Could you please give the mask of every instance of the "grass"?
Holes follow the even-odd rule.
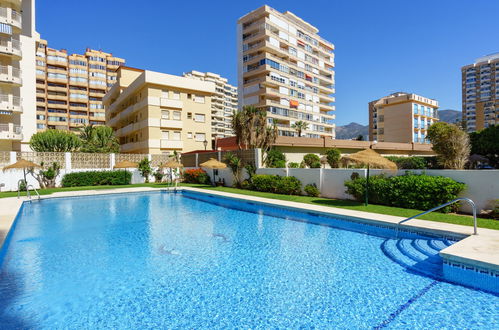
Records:
[[[226,187],[215,187],[207,185],[195,184],[180,184],[183,186],[226,192],[259,197],[296,202],[308,204],[326,206],[361,211],[390,215],[404,217],[409,217],[422,212],[421,210],[408,209],[379,205],[370,205],[366,206],[362,203],[354,201],[305,196],[285,195],[262,192]],[[146,183],[142,184],[125,185],[107,186],[92,186],[43,189],[39,190],[40,195],[48,195],[56,192],[90,190],[111,189],[141,187],[148,187],[159,188],[166,187],[166,184]],[[474,224],[471,216],[455,214],[447,214],[434,212],[421,217],[423,219],[432,221],[456,224],[470,226]],[[490,219],[478,218],[478,225],[479,227],[499,230],[499,221]],[[0,198],[11,197],[16,197],[18,192],[0,192]],[[26,195],[25,191],[22,195]]]

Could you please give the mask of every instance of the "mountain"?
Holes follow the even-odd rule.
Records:
[[[439,117],[441,121],[454,124],[461,121],[462,117],[461,118],[462,112],[460,111],[448,109],[444,110],[438,110]]]
[[[368,140],[368,125],[362,125],[354,122],[350,123],[350,124],[342,126],[337,126],[336,129],[336,139],[354,139],[361,135],[363,136],[364,140]]]

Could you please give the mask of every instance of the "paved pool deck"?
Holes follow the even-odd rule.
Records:
[[[499,272],[499,230],[495,230],[483,228],[478,228],[478,235],[473,235],[473,227],[417,219],[413,219],[404,223],[400,228],[436,235],[449,236],[460,236],[465,238],[439,252],[445,260]],[[217,196],[239,199],[294,209],[318,212],[323,214],[353,217],[358,221],[390,227],[396,227],[397,223],[405,218],[400,217],[345,209],[265,198],[187,187],[178,187],[177,190],[187,190]],[[24,201],[28,201],[26,197],[19,198],[0,198],[0,245],[1,247]],[[136,187],[138,188],[126,188],[114,189],[59,192],[41,196],[41,199],[108,194],[120,194],[132,192],[146,192],[168,190],[167,188]]]

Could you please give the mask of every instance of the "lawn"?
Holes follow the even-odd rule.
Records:
[[[379,205],[370,205],[366,206],[362,203],[354,201],[305,196],[285,195],[262,192],[226,187],[214,187],[206,185],[194,184],[182,184],[182,186],[192,187],[210,190],[220,191],[245,195],[310,204],[362,211],[383,214],[404,217],[410,217],[423,211]],[[125,185],[107,186],[91,186],[79,187],[57,188],[43,189],[39,190],[40,195],[47,195],[55,192],[89,190],[112,189],[142,187],[162,188],[168,186],[165,184],[146,183],[142,184]],[[434,212],[421,217],[423,219],[433,221],[472,226],[473,221],[471,216],[455,214],[447,214]],[[499,229],[499,221],[490,219],[478,218],[478,226],[484,228]],[[13,197],[17,197],[17,192],[0,192],[0,198]],[[27,193],[22,193],[23,197]]]

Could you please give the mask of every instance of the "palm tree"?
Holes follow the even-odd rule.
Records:
[[[231,170],[233,174],[234,180],[234,186],[239,187],[240,187],[241,176],[241,172],[243,168],[243,164],[242,160],[238,156],[231,152],[229,152],[225,155],[224,159],[227,163],[228,166]]]
[[[301,121],[296,121],[295,123],[291,125],[291,128],[295,129],[297,131],[298,135],[298,137],[301,137],[303,131],[308,129],[308,123],[300,120]]]

